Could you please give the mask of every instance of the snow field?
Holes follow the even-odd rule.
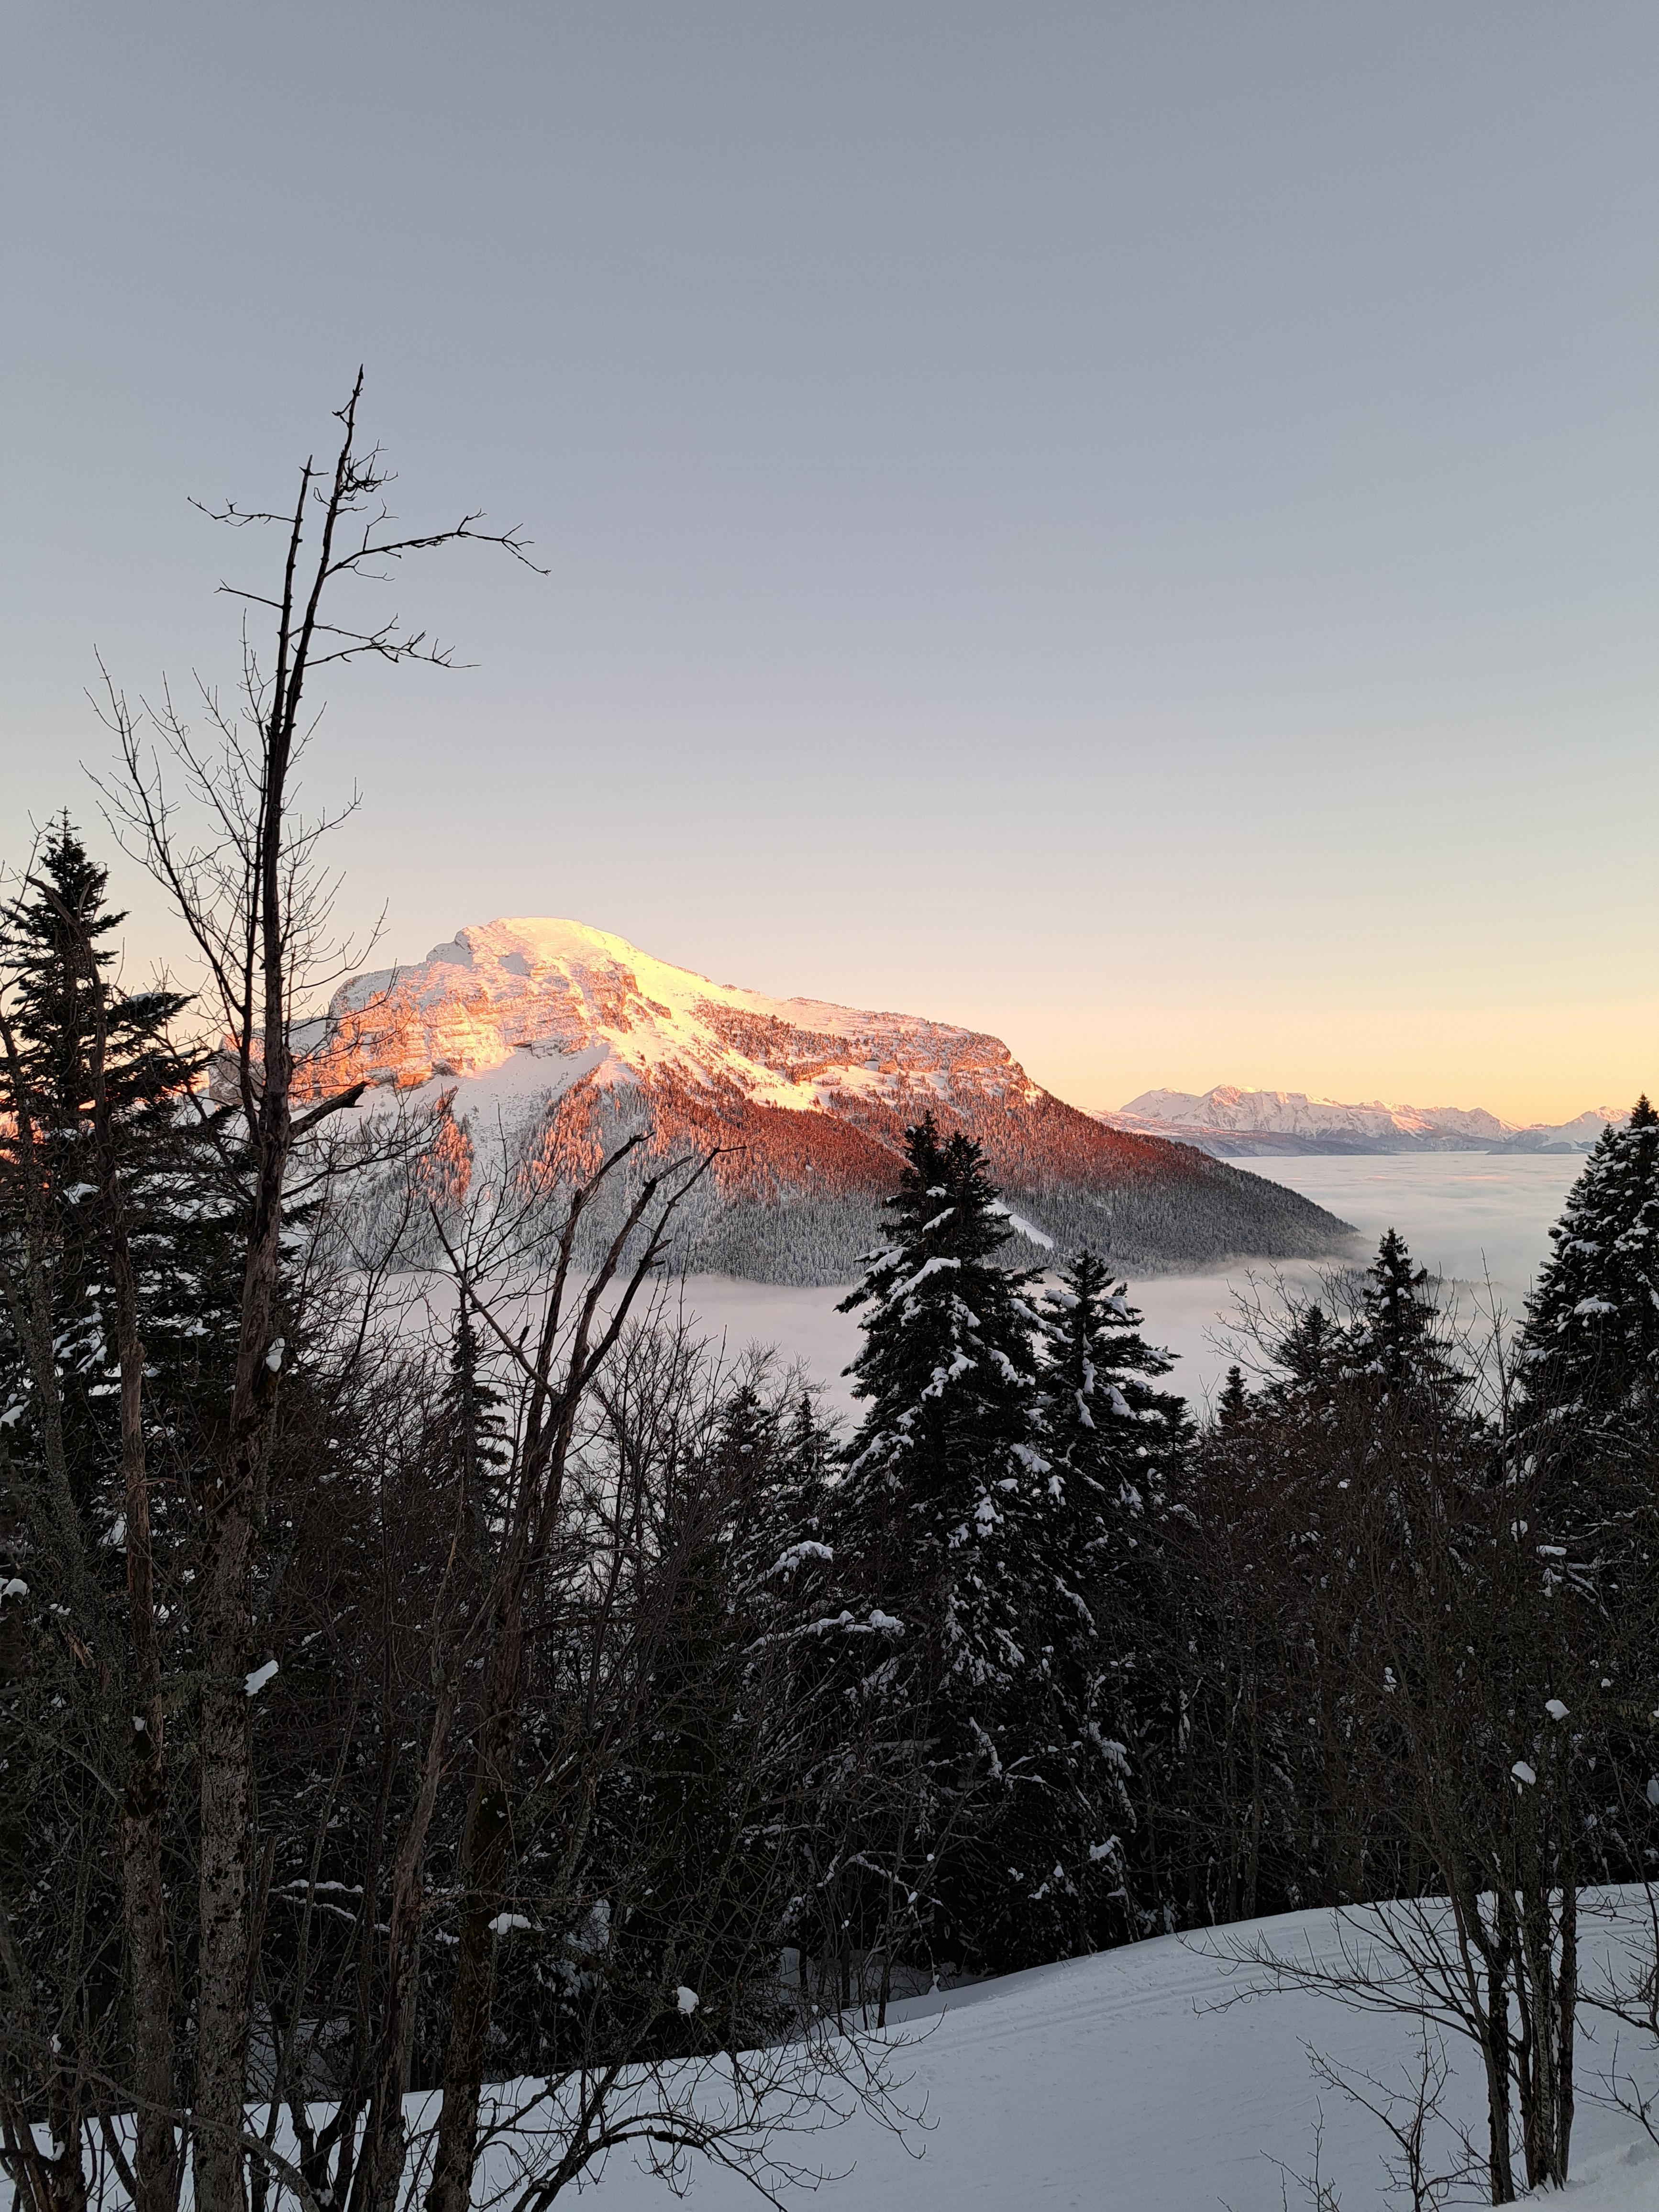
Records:
[[[1356,2012],[1316,1991],[1244,1995],[1257,1973],[1219,1954],[1262,1939],[1279,1953],[1333,1954],[1335,1915],[1317,1911],[1252,1923],[1196,1938],[1167,1937],[896,2004],[889,2032],[905,2107],[921,2117],[902,2142],[863,2116],[817,2136],[791,2136],[786,2155],[830,2177],[820,2188],[788,2190],[786,2203],[833,2212],[1293,2212],[1310,2201],[1291,2176],[1307,2172],[1322,2118],[1322,2169],[1344,2212],[1390,2204],[1382,2156],[1389,2143],[1381,2124],[1314,2079],[1308,2051],[1387,2081],[1403,2077],[1415,2048],[1412,2023],[1394,2015]],[[1585,2008],[1580,2013],[1579,2103],[1567,2203],[1588,2212],[1648,2212],[1659,2200],[1659,2153],[1632,2120],[1591,2100],[1613,2045],[1607,2023]],[[562,2198],[605,2212],[670,2212],[678,2199],[632,2150],[616,2152],[598,2179]],[[699,2165],[685,2199],[696,2212],[746,2212],[762,2201],[742,2178]],[[1471,2045],[1447,2038],[1455,2071],[1448,2115],[1478,2134],[1485,2129],[1478,2062]],[[488,2152],[474,2190],[478,2207],[513,2203],[524,2178],[509,2142]],[[1618,1930],[1591,1912],[1584,1925],[1585,1987],[1593,1987],[1600,1960],[1621,1955]],[[1620,2053],[1650,2087],[1659,2075],[1659,2051],[1627,2045]],[[434,2096],[408,2100],[411,2136],[436,2121]],[[503,2084],[485,2094],[504,2105],[534,2098],[535,2084]],[[0,2184],[0,2212],[11,2212],[11,2193]]]
[[[1395,2016],[1357,2013],[1317,1992],[1270,1993],[1239,2001],[1251,1974],[1218,1957],[1209,1939],[1166,1937],[896,2005],[905,2105],[926,2116],[904,2144],[862,2118],[793,2150],[843,2178],[789,2203],[870,2212],[1265,2212],[1310,2201],[1273,2161],[1304,2173],[1323,2108],[1322,2168],[1346,2212],[1389,2203],[1382,2155],[1389,2142],[1380,2124],[1313,2078],[1307,2048],[1385,2080],[1404,2073],[1415,2049],[1412,2024]],[[1589,2101],[1595,2074],[1608,2063],[1609,2028],[1586,2008],[1581,2016],[1580,2100],[1568,2201],[1589,2212],[1632,2212],[1659,2203],[1659,2154],[1629,2118]],[[627,2153],[611,2160],[594,2195],[599,2212],[668,2212],[675,2199]],[[1216,1942],[1247,1945],[1260,1934],[1277,1950],[1332,1951],[1334,1915],[1320,1911],[1217,1931]],[[1448,2038],[1455,2075],[1449,2112],[1479,2136],[1486,2125],[1479,2066],[1472,2045]],[[758,2201],[738,2178],[700,2169],[687,2201],[700,2212],[735,2212]],[[1587,1960],[1606,1954],[1609,1932],[1592,1921],[1585,1928]],[[1659,2051],[1637,2061],[1659,2074]]]

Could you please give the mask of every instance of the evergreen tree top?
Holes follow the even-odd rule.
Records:
[[[1036,1273],[1003,1266],[998,1257],[1011,1237],[1006,1212],[984,1170],[980,1145],[959,1131],[942,1141],[932,1114],[907,1133],[906,1164],[889,1207],[890,1242],[870,1255],[865,1276],[840,1310],[867,1309],[863,1347],[851,1366],[854,1395],[870,1407],[851,1449],[852,1465],[889,1463],[896,1454],[919,1455],[939,1480],[956,1484],[995,1454],[1028,1446],[1036,1363],[1032,1339],[1039,1319],[1029,1297]]]
[[[1593,1147],[1550,1235],[1553,1247],[1529,1303],[1522,1346],[1522,1388],[1535,1405],[1547,1398],[1559,1412],[1576,1404],[1610,1412],[1628,1403],[1636,1391],[1650,1401],[1659,1381],[1659,1117],[1644,1094],[1625,1123],[1609,1123]]]
[[[1127,1288],[1095,1253],[1085,1247],[1067,1261],[1042,1306],[1044,1448],[1058,1467],[1115,1492],[1139,1511],[1149,1485],[1185,1443],[1189,1425],[1182,1398],[1150,1388],[1147,1378],[1169,1373],[1173,1363],[1167,1353],[1147,1344],[1141,1334],[1142,1315],[1128,1301]]]
[[[1435,1340],[1437,1310],[1427,1267],[1415,1265],[1404,1241],[1392,1226],[1384,1234],[1363,1282],[1361,1316],[1354,1336],[1353,1358],[1361,1367],[1382,1376],[1387,1382],[1440,1380],[1448,1371],[1447,1362]]]
[[[1310,1299],[1296,1306],[1287,1332],[1273,1348],[1275,1357],[1285,1370],[1291,1386],[1305,1391],[1328,1383],[1335,1368],[1340,1333],[1321,1302]]]
[[[1240,1366],[1235,1362],[1229,1365],[1217,1403],[1216,1425],[1224,1430],[1239,1426],[1249,1419],[1250,1406],[1249,1396]]]
[[[919,1269],[931,1273],[963,1267],[981,1268],[1011,1239],[1006,1212],[984,1169],[981,1146],[960,1130],[942,1141],[932,1111],[906,1132],[906,1160],[895,1194],[884,1203],[892,1218],[890,1243],[868,1255],[866,1275],[838,1310],[853,1310],[870,1301],[910,1295]],[[1035,1279],[1029,1272],[1016,1276],[1022,1285]]]
[[[107,871],[90,857],[66,811],[52,821],[21,891],[0,908],[0,981],[9,990],[22,1072],[33,1100],[49,1103],[52,1128],[70,1133],[90,1112],[96,1001],[87,954],[100,974],[115,963],[118,948],[107,942],[126,917],[106,905]],[[190,1001],[185,995],[163,989],[130,994],[105,982],[106,1080],[116,1110],[176,1086],[193,1071],[172,1053],[163,1033]],[[0,1062],[0,1111],[9,1108],[10,1072]]]

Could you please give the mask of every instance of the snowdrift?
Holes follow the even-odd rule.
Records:
[[[1344,2212],[1401,2202],[1387,2192],[1382,2126],[1315,2078],[1309,2051],[1385,2082],[1405,2079],[1415,2048],[1413,2024],[1395,2015],[1358,2013],[1317,1992],[1249,1994],[1261,1973],[1236,1961],[1260,1939],[1278,1954],[1335,1954],[1335,1915],[1320,1911],[1243,1924],[1204,1936],[1158,1938],[1099,1955],[908,2000],[894,2007],[887,2034],[904,2106],[920,2117],[902,2141],[867,2118],[787,2142],[787,2157],[828,2176],[820,2188],[787,2190],[786,2203],[857,2212],[1291,2212],[1313,2202],[1296,2178],[1310,2171],[1316,2130],[1323,2178]],[[1568,2203],[1589,2212],[1645,2212],[1659,2201],[1659,2152],[1629,2117],[1595,2100],[1598,2081],[1614,2057],[1610,2025],[1586,2005],[1580,2012],[1579,2101]],[[580,2189],[562,2192],[558,2202],[594,2203],[598,2212],[669,2212],[678,2199],[634,2151],[623,2149]],[[1616,1895],[1587,1905],[1583,1950],[1587,1990],[1606,1963],[1627,1966],[1636,1917]],[[686,2200],[698,2212],[744,2212],[762,2201],[738,2175],[696,2166]],[[1479,2134],[1486,2111],[1472,2048],[1449,2038],[1454,2074],[1447,2115]],[[514,2203],[522,2171],[510,2140],[493,2144],[477,2178],[475,2204]],[[1625,2036],[1618,2060],[1650,2094],[1659,2079],[1659,2048]],[[507,2082],[486,2094],[503,2107],[530,2101],[539,2085]],[[411,2136],[433,2124],[434,2098],[409,2098]],[[11,2212],[10,2192],[0,2183],[0,2212]]]
[[[1415,2039],[1407,2021],[1355,2013],[1322,1995],[1298,1991],[1244,1997],[1249,1975],[1218,1954],[1262,1935],[1275,1950],[1334,1951],[1334,1914],[1320,1911],[1259,1922],[1195,1938],[1164,1937],[897,2006],[910,2103],[927,2112],[907,2147],[859,2120],[822,2139],[822,2165],[848,2177],[816,2197],[824,2212],[842,2203],[861,2212],[1020,2212],[1023,2207],[1108,2212],[1277,2212],[1311,2203],[1291,2176],[1308,2172],[1322,2112],[1322,2170],[1347,2212],[1387,2204],[1383,2128],[1314,2079],[1310,2047],[1345,2068],[1389,2079],[1410,2065]],[[1611,2060],[1611,2028],[1586,2008],[1581,2014],[1578,2114],[1569,2202],[1589,2212],[1632,2212],[1659,2203],[1659,2154],[1632,2119],[1590,2102],[1595,2076]],[[642,2212],[672,2202],[657,2181],[619,2160],[605,2173],[596,2197],[602,2212]],[[1455,2074],[1450,2114],[1483,2130],[1485,2106],[1473,2049],[1449,2039]],[[733,2212],[756,2200],[734,2178],[700,2174],[689,2201],[708,2212]],[[1592,1920],[1584,1929],[1588,1985],[1598,1956],[1620,1954],[1617,1932]],[[1620,2060],[1659,2077],[1659,2051],[1638,2053],[1626,2039]]]

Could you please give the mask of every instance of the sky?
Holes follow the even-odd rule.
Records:
[[[66,804],[98,842],[98,654],[132,696],[234,681],[240,616],[217,583],[269,584],[276,547],[205,520],[190,500],[281,502],[357,370],[411,526],[477,507],[533,538],[544,579],[474,548],[434,555],[366,600],[437,631],[466,667],[354,670],[336,681],[307,762],[313,799],[363,799],[333,843],[346,921],[386,921],[377,965],[501,914],[574,916],[722,981],[962,1021],[1002,1035],[1035,1076],[1085,1108],[1222,1081],[1559,1119],[1659,1084],[1658,694],[1659,12],[1644,3],[1036,0],[597,1],[0,2],[0,857],[22,860],[34,825]],[[118,855],[131,973],[181,954],[162,902]]]

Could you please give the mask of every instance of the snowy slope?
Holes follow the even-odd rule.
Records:
[[[1323,2103],[1323,2166],[1347,2212],[1384,2203],[1381,2126],[1313,2081],[1305,2047],[1387,2079],[1411,2052],[1411,2032],[1398,2020],[1353,2014],[1316,1994],[1273,1995],[1218,2010],[1240,1990],[1237,1973],[1180,1938],[1166,1938],[969,1988],[906,2007],[908,2102],[927,2115],[907,2148],[860,2120],[821,2140],[820,2162],[848,2179],[790,2202],[865,2212],[1281,2212],[1279,2160],[1304,2172]],[[1589,2212],[1632,2212],[1659,2203],[1659,2157],[1630,2122],[1586,2100],[1606,2037],[1581,2051],[1574,2180],[1566,2199]],[[620,2157],[597,2190],[599,2212],[664,2212],[673,2201],[656,2182]],[[1310,1912],[1231,1932],[1248,1940],[1259,1928],[1279,1948],[1329,1948],[1332,1916]],[[691,2206],[732,2212],[757,2200],[735,2179],[703,2172],[690,2191]],[[1483,2125],[1484,2106],[1474,2067],[1457,2048],[1455,2116]],[[1308,2201],[1290,2185],[1290,2206]]]
[[[1225,1257],[1315,1258],[1342,1249],[1345,1225],[1296,1193],[1214,1163],[1191,1146],[1109,1128],[1036,1085],[998,1038],[919,1017],[764,995],[661,962],[618,937],[566,920],[517,918],[465,928],[415,965],[355,977],[301,1039],[301,1092],[313,1096],[366,1081],[379,1099],[408,1098],[441,1119],[442,1182],[457,1196],[468,1188],[483,1133],[508,1125],[542,1162],[589,1163],[619,1128],[646,1128],[655,1149],[714,1153],[714,1169],[698,1200],[696,1264],[709,1271],[798,1283],[848,1280],[875,1236],[880,1200],[893,1188],[906,1127],[928,1111],[981,1140],[995,1177],[1050,1236],[1107,1250],[1127,1270],[1199,1266]]]
[[[786,2187],[782,2203],[805,2212],[1293,2212],[1312,2202],[1291,2177],[1309,2172],[1318,2128],[1322,2174],[1343,2212],[1401,2203],[1386,2192],[1382,2124],[1313,2076],[1309,2052],[1393,2087],[1404,2078],[1415,2047],[1411,2024],[1394,2015],[1353,2012],[1320,1993],[1249,1994],[1251,1974],[1228,1960],[1262,1938],[1279,1955],[1333,1957],[1334,1915],[1316,1911],[1243,1924],[1207,1937],[1158,1939],[897,2005],[888,2031],[902,2105],[917,2119],[899,2138],[863,2115],[815,2135],[791,2132],[779,2146],[792,2163],[829,2177],[819,2188]],[[1581,2212],[1649,2212],[1659,2200],[1659,2149],[1598,2094],[1613,2049],[1607,2023],[1581,2008],[1571,2181],[1564,2202]],[[679,2200],[627,2147],[559,2203],[593,2203],[597,2212],[669,2212]],[[1472,2047],[1452,2037],[1446,2121],[1480,2136],[1486,2106]],[[488,2149],[473,2191],[475,2205],[512,2205],[526,2175],[510,2132]],[[696,2164],[687,2198],[694,2212],[744,2212],[762,2201],[741,2178]],[[1583,1985],[1594,1988],[1609,1955],[1629,1966],[1618,1932],[1592,1911],[1583,1924]],[[486,2088],[484,2118],[535,2106],[542,2084],[520,2081]],[[438,2099],[418,2092],[405,2101],[411,2153],[428,2155]],[[1619,2063],[1650,2094],[1659,2084],[1659,2050],[1626,2037]],[[283,2120],[274,2146],[292,2158],[291,2130]],[[1429,2148],[1443,2154],[1448,2138],[1431,2123]],[[0,2212],[14,2212],[12,2193],[0,2183]],[[111,2188],[110,2212],[124,2212],[121,2191]]]
[[[1296,1092],[1243,1089],[1224,1084],[1201,1095],[1164,1090],[1145,1091],[1117,1111],[1100,1117],[1113,1127],[1150,1133],[1176,1134],[1220,1156],[1346,1151],[1481,1150],[1494,1151],[1588,1150],[1614,1115],[1611,1109],[1589,1110],[1564,1125],[1514,1125],[1481,1109],[1421,1108],[1377,1102],[1347,1103]]]

